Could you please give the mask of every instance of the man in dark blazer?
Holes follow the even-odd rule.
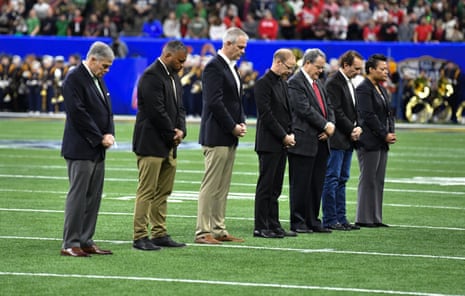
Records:
[[[195,242],[205,244],[219,244],[223,242],[244,242],[242,238],[235,237],[228,233],[225,222],[226,199],[229,192],[234,161],[239,137],[243,137],[246,133],[245,115],[242,103],[242,84],[235,64],[245,52],[248,40],[247,34],[238,28],[233,27],[227,30],[223,38],[223,44],[217,55],[206,65],[202,75],[203,97],[203,107],[201,119],[199,142],[202,146],[205,162],[205,171],[199,192],[197,222],[195,234]]]
[[[286,81],[293,71],[296,65],[296,59],[292,51],[288,49],[279,49],[274,53],[272,67],[264,76],[257,81],[254,87],[254,95],[257,106],[257,122],[255,144],[255,150],[258,154],[259,164],[259,175],[256,188],[255,199],[255,215],[254,236],[266,238],[282,238],[286,236],[296,236],[296,232],[288,232],[283,229],[279,220],[279,210],[278,199],[281,194],[283,181],[287,159],[287,149],[295,145],[295,140],[292,128],[292,115],[289,103],[288,87]]]
[[[106,150],[114,144],[114,125],[110,97],[102,78],[108,71],[114,60],[114,54],[109,46],[101,42],[95,42],[91,46],[84,61],[70,72],[65,79],[63,85],[63,92],[66,117],[61,153],[67,162],[69,181],[69,189],[66,200],[63,239],[61,254],[65,256],[82,257],[87,257],[91,254],[107,255],[113,253],[108,250],[102,250],[93,241],[101,199],[104,181],[105,159]]]
[[[319,79],[325,67],[326,61],[326,55],[319,49],[307,49],[303,57],[302,66],[289,80],[289,90],[293,114],[296,145],[289,149],[288,155],[289,163],[290,207],[290,216],[291,230],[301,233],[317,232],[328,233],[332,231],[323,227],[319,218],[322,190],[325,176],[327,159],[329,154],[329,137],[333,135],[335,129],[334,120],[334,113],[330,107],[327,94]]]
[[[133,248],[141,250],[158,250],[162,247],[182,247],[186,244],[176,242],[168,235],[166,226],[167,206],[167,199],[173,189],[176,170],[177,147],[186,135],[185,112],[182,101],[182,88],[178,74],[186,60],[187,54],[187,49],[183,43],[175,40],[167,43],[163,48],[161,56],[145,70],[139,81],[137,90],[138,102],[138,108],[133,137],[133,150],[137,157],[137,164],[139,172],[139,180],[136,195],[134,214],[134,225]],[[150,228],[150,234],[147,228],[148,224]]]
[[[396,138],[394,122],[394,117],[390,110],[390,98],[387,91],[381,84],[388,80],[388,71],[387,58],[381,54],[373,54],[365,63],[365,69],[366,77],[362,83],[356,88],[357,107],[360,117],[360,122],[363,132],[357,145],[357,155],[359,163],[360,172],[358,188],[358,195],[356,217],[356,225],[363,227],[387,227],[388,225],[383,222],[382,212],[384,185],[386,170],[389,145],[396,143]]]
[[[360,127],[356,108],[355,89],[351,79],[360,74],[363,64],[363,57],[357,52],[353,50],[349,50],[342,54],[339,59],[339,69],[331,76],[326,81],[325,87],[331,101],[331,105],[335,114],[336,126],[335,134],[331,138],[330,144],[331,152],[328,160],[325,181],[323,189],[322,198],[323,226],[333,230],[352,230],[359,229],[359,227],[348,222],[346,214],[346,183],[349,178],[354,144],[359,138],[362,131]]]

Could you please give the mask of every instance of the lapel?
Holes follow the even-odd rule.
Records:
[[[350,91],[349,86],[344,76],[339,72],[338,73],[338,78],[343,86],[344,97],[349,99],[349,104],[347,105],[351,106],[352,109],[355,113],[356,107],[356,101],[357,101],[355,97],[356,94],[355,87],[353,89],[354,96],[354,100],[352,100],[352,94]]]
[[[239,88],[238,87],[236,80],[227,62],[219,55],[217,55],[218,60],[221,62],[224,67],[225,73],[225,74],[228,78],[227,77],[227,81],[231,81],[234,86],[236,96],[239,98],[241,97],[242,89],[242,84],[240,76],[237,70],[237,68],[235,65],[235,73],[237,76],[239,80]],[[239,93],[237,90],[238,88],[239,90]]]

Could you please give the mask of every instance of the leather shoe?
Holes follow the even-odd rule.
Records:
[[[296,237],[297,235],[297,233],[296,232],[291,230],[292,231],[287,231],[281,228],[276,228],[278,229],[273,230],[273,232],[284,237]]]
[[[348,230],[360,230],[360,227],[356,225],[349,223],[345,223],[341,225],[343,226]]]
[[[349,229],[345,227],[341,224],[339,223],[335,223],[337,224],[332,224],[327,226],[328,229],[333,230],[343,230],[341,231],[349,230]]]
[[[194,242],[196,243],[203,244],[221,244],[221,242],[215,239],[212,235],[208,234],[209,235],[205,235],[196,237]]]
[[[187,245],[184,243],[180,243],[173,241],[169,235],[164,235],[166,236],[155,238],[154,237],[151,241],[154,245],[162,247],[183,247]]]
[[[101,249],[96,245],[93,245],[89,247],[83,247],[82,250],[87,253],[90,254],[106,255],[110,255],[114,253],[113,252],[109,250],[105,250]]]
[[[389,225],[382,223],[375,223],[375,225],[374,223],[375,227],[391,227]]]
[[[161,248],[161,247],[154,245],[150,239],[147,238],[149,237],[143,237],[143,238],[136,240],[133,241],[133,248],[136,249],[146,251],[153,251],[160,250]]]
[[[276,233],[274,231],[267,229],[263,229],[265,230],[254,230],[253,236],[255,237],[270,238],[282,238],[285,236],[280,236]]]
[[[62,256],[81,257],[91,257],[91,255],[85,252],[79,247],[73,247],[69,248],[61,249],[61,254]]]
[[[291,230],[297,233],[310,233],[314,232],[310,229],[306,227],[299,227],[295,228],[291,228]]]
[[[331,229],[320,226],[317,226],[312,228],[313,232],[320,233],[331,233],[332,231]]]
[[[215,237],[215,239],[221,242],[244,242],[244,239],[235,237],[229,234],[225,234],[227,235],[223,235]]]
[[[361,227],[366,227],[370,228],[377,227],[375,224],[369,223],[364,223],[356,222],[355,225]]]

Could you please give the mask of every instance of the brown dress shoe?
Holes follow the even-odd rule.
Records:
[[[63,256],[82,257],[90,257],[91,255],[85,252],[79,247],[70,247],[72,248],[61,249],[61,255]]]
[[[209,235],[205,235],[197,237],[196,238],[194,242],[196,243],[203,244],[220,244],[222,243],[211,236],[213,235],[207,234]]]
[[[215,237],[216,240],[224,242],[244,242],[244,239],[235,237],[229,234],[225,235],[223,235],[221,236]]]
[[[94,246],[87,247],[83,247],[82,250],[87,253],[90,254],[106,255],[110,255],[113,254],[112,251],[108,250],[104,250],[99,248],[97,245],[92,245]]]

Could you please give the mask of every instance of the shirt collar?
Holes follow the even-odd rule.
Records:
[[[222,57],[227,63],[230,67],[234,68],[235,65],[236,67],[236,61],[232,61],[220,50],[217,51],[218,55]]]
[[[167,67],[159,57],[158,59],[162,65],[169,77],[171,74],[168,69]]]
[[[307,80],[308,82],[309,80],[310,85],[313,85],[314,80],[302,69],[304,68],[301,68],[301,70],[304,76]]]

